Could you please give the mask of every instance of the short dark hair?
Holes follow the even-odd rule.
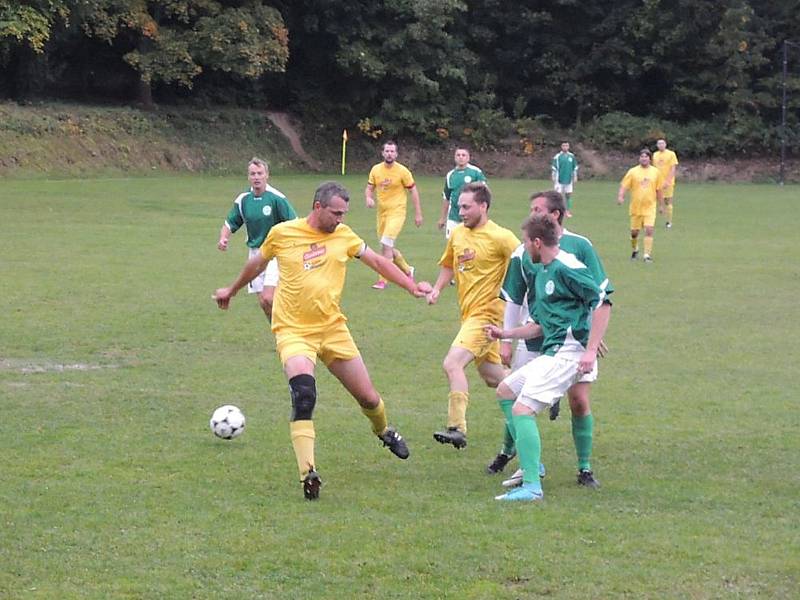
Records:
[[[538,237],[546,247],[558,246],[558,234],[555,219],[550,215],[532,215],[525,220],[522,227],[530,240],[533,240]]]
[[[391,145],[395,146],[396,150],[399,150],[399,146],[395,140],[390,139],[385,141],[382,145],[382,150],[383,148],[384,150],[387,145]]]
[[[472,193],[476,202],[487,205],[487,211],[491,204],[491,193],[487,185],[482,182],[472,182],[462,187],[460,194],[468,193]]]
[[[315,205],[318,201],[322,207],[326,207],[330,205],[331,200],[335,196],[342,198],[345,202],[349,202],[349,193],[345,187],[337,182],[333,181],[326,181],[319,185],[314,195],[314,203]]]
[[[562,225],[566,210],[566,205],[562,194],[553,190],[546,190],[548,191],[535,192],[530,196],[529,201],[532,202],[537,198],[542,197],[546,199],[547,212],[552,213],[557,210],[560,212],[557,218],[558,223]]]
[[[643,154],[645,154],[652,158],[652,154],[650,149],[648,148],[644,148],[640,150],[639,155],[640,156]]]

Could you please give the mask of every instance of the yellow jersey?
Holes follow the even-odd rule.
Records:
[[[652,163],[663,175],[665,183],[668,181],[672,167],[678,165],[679,163],[675,152],[666,148],[664,151],[656,151],[653,155]],[[674,178],[672,182],[674,185]]]
[[[628,170],[620,185],[631,192],[631,200],[629,214],[640,216],[655,214],[657,203],[657,191],[664,186],[664,177],[661,172],[653,166],[643,168],[640,164]]]
[[[306,217],[274,225],[260,249],[263,259],[269,260],[275,256],[278,260],[280,282],[276,290],[272,313],[272,331],[277,332],[283,329],[296,329],[302,331],[325,329],[332,324],[347,320],[340,310],[340,301],[345,280],[347,260],[361,256],[366,247],[365,242],[346,225],[340,223],[332,233],[318,231],[309,226]]]
[[[389,211],[401,209],[405,210],[407,202],[406,190],[413,188],[415,184],[413,176],[409,169],[400,163],[395,162],[389,168],[384,161],[373,166],[369,174],[368,183],[375,188],[378,210]]]
[[[453,230],[439,263],[442,267],[453,268],[462,322],[471,317],[486,317],[488,321],[496,323],[502,321],[504,310],[504,302],[499,297],[500,290],[511,255],[520,243],[519,239],[509,230],[489,220],[485,225],[472,229],[460,224]]]

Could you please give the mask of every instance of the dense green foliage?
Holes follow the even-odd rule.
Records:
[[[471,367],[470,444],[463,452],[434,443],[430,433],[445,424],[447,384],[440,363],[459,325],[454,289],[447,288],[436,306],[427,306],[394,287],[375,293],[373,272],[353,260],[342,299],[351,328],[394,422],[412,449],[409,461],[397,461],[373,436],[354,402],[320,363],[316,411],[318,466],[325,482],[319,503],[303,501],[288,433],[289,393],[263,316],[254,297],[241,293],[224,313],[209,298],[214,288],[232,280],[247,254],[239,231],[226,254],[216,250],[217,233],[233,198],[247,184],[243,176],[5,181],[0,188],[0,216],[4,318],[0,319],[0,454],[4,459],[0,489],[0,597],[5,600],[210,599],[439,599],[448,600],[583,599],[789,599],[800,589],[797,523],[800,413],[797,404],[797,268],[791,260],[797,233],[796,191],[772,185],[678,185],[675,229],[655,232],[655,263],[629,262],[627,210],[614,205],[616,182],[580,182],[570,228],[592,237],[617,291],[607,340],[611,349],[592,392],[597,429],[593,465],[603,485],[595,494],[574,484],[574,452],[568,418],[540,422],[547,470],[543,505],[498,507],[499,478],[484,475],[484,466],[499,448],[501,416],[492,395]],[[433,223],[441,189],[441,178],[419,177],[428,223],[404,230],[399,243],[422,277],[433,278],[444,239]],[[516,228],[525,213],[527,193],[545,181],[492,179],[496,222]],[[212,408],[228,401],[240,405],[249,419],[243,436],[229,443],[214,438],[207,427]],[[375,214],[363,205],[364,172],[342,179],[355,196],[346,221],[374,247]],[[276,172],[272,181],[305,214],[320,176],[288,177]]]
[[[588,2],[561,0],[502,2],[498,0],[349,0],[28,0],[12,3],[0,0],[0,60],[6,75],[0,94],[14,99],[39,95],[167,103],[184,100],[290,109],[322,125],[354,127],[359,122],[366,134],[412,135],[429,140],[470,137],[480,147],[511,132],[519,118],[547,118],[562,127],[578,128],[610,112],[659,119],[671,132],[682,126],[709,139],[705,145],[722,153],[751,152],[775,147],[780,136],[782,41],[800,41],[800,0],[627,0]],[[800,101],[800,46],[792,46],[789,61],[789,145],[799,149],[798,112]]]

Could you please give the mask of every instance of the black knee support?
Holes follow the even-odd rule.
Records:
[[[292,412],[291,421],[306,420],[311,420],[316,401],[316,386],[314,376],[307,374],[302,374],[291,378],[289,381],[292,405]]]

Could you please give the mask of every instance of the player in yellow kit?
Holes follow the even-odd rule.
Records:
[[[656,216],[656,210],[663,213],[662,201],[663,197],[664,178],[660,171],[651,165],[651,151],[646,148],[639,152],[639,165],[628,170],[622,181],[618,193],[617,204],[624,204],[626,191],[630,191],[631,197],[629,212],[630,217],[631,245],[632,249],[631,260],[636,260],[638,256],[638,239],[640,231],[643,227],[645,232],[644,247],[644,262],[652,262],[653,235]]]
[[[662,174],[664,178],[663,199],[666,215],[666,229],[671,229],[673,218],[673,201],[678,161],[675,151],[667,149],[667,144],[665,139],[659,139],[656,143],[658,149],[653,156],[653,164]]]
[[[413,278],[414,270],[406,261],[396,246],[396,241],[404,225],[406,217],[407,192],[410,192],[415,211],[415,226],[420,227],[423,222],[419,193],[412,174],[408,168],[396,161],[398,150],[396,142],[387,140],[382,149],[383,162],[374,165],[370,171],[365,192],[366,207],[375,208],[377,202],[377,233],[382,247],[381,252],[384,257],[392,261],[405,273]],[[385,289],[386,281],[380,277],[372,287],[376,289]]]
[[[447,429],[433,433],[438,442],[461,448],[466,447],[466,412],[469,400],[468,382],[465,369],[469,363],[474,361],[481,377],[489,387],[496,387],[506,374],[500,360],[498,340],[488,340],[483,329],[488,325],[500,325],[503,321],[504,303],[499,294],[510,257],[520,242],[512,232],[496,224],[487,217],[492,198],[489,189],[484,183],[469,183],[462,188],[458,203],[462,223],[453,230],[439,263],[441,267],[439,275],[428,298],[429,305],[436,302],[442,289],[455,278],[461,317],[461,327],[442,364],[449,383]]]
[[[231,287],[217,289],[214,297],[221,309],[227,309],[231,298],[261,271],[270,259],[278,258],[280,282],[275,295],[272,316],[272,327],[280,357],[291,391],[292,413],[290,432],[305,497],[310,500],[318,499],[321,480],[317,472],[314,451],[315,432],[312,416],[317,394],[314,372],[318,356],[358,402],[372,425],[373,432],[398,457],[405,459],[409,454],[405,441],[395,429],[388,426],[383,401],[371,382],[369,374],[349,331],[340,304],[348,259],[356,258],[397,285],[419,297],[430,291],[430,285],[424,282],[417,284],[391,262],[374,252],[342,221],[348,210],[349,195],[346,189],[335,182],[325,182],[316,190],[312,212],[305,218],[288,221],[272,228],[258,254],[249,260]]]

